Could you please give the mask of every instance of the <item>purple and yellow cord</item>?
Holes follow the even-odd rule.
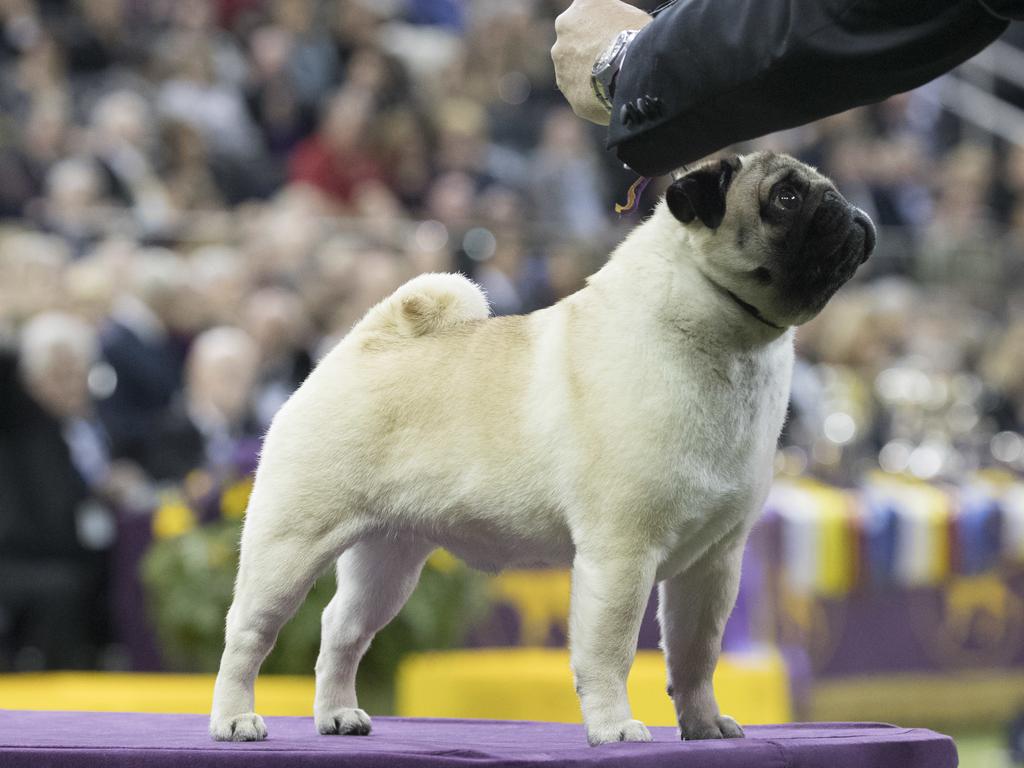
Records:
[[[622,205],[617,202],[614,206],[616,213],[620,215],[633,212],[637,209],[642,193],[652,178],[639,176],[628,189],[626,204]]]

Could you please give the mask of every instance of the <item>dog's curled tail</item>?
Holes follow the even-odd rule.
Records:
[[[407,282],[369,311],[356,328],[361,331],[391,331],[403,336],[414,337],[446,330],[468,321],[486,319],[489,314],[489,306],[483,291],[469,279],[459,274],[427,273],[418,276]]]

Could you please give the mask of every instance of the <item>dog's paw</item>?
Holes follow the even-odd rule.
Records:
[[[686,721],[680,724],[680,735],[683,740],[698,740],[732,738],[741,738],[745,736],[744,731],[734,719],[725,715],[720,715],[709,721]]]
[[[593,746],[608,743],[625,741],[636,742],[650,742],[652,738],[646,726],[638,720],[626,720],[620,722],[596,725],[587,727],[587,736],[589,744]]]
[[[322,735],[369,735],[372,725],[370,718],[364,710],[355,708],[341,708],[322,714],[315,715],[315,721],[318,732]]]
[[[215,741],[259,741],[267,738],[267,729],[261,716],[255,713],[251,712],[233,716],[211,718],[209,729],[210,734]]]

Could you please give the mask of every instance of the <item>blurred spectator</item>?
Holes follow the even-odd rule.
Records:
[[[395,0],[343,0],[334,6],[335,13],[330,20],[339,60],[342,66],[346,66],[355,50],[363,46],[375,44],[385,22],[394,15],[398,4]]]
[[[62,159],[49,168],[45,186],[45,197],[40,214],[44,228],[62,237],[71,247],[76,254],[81,253],[99,237],[103,229],[104,189],[103,180],[96,164],[89,158],[72,156]]]
[[[53,13],[53,25],[70,69],[79,74],[100,77],[116,67],[140,63],[142,54],[138,39],[133,35],[133,26],[128,24],[127,4],[118,0],[82,0],[77,6],[75,13]]]
[[[268,161],[262,137],[251,117],[240,90],[217,80],[213,53],[208,39],[183,36],[168,54],[172,76],[163,82],[157,96],[157,105],[161,117],[190,125],[203,140],[205,148],[220,171],[220,184],[225,197],[232,202],[239,202],[253,196],[264,197],[277,183],[277,169]]]
[[[250,401],[259,366],[259,350],[246,333],[236,328],[221,326],[203,332],[195,341],[188,356],[184,391],[155,423],[145,437],[141,465],[157,481],[181,481],[193,470],[205,468],[217,475],[233,467],[242,438],[255,436],[256,429],[250,408]]]
[[[338,67],[335,49],[319,18],[319,5],[309,0],[281,0],[270,5],[274,20],[290,38],[288,61],[288,70],[300,101],[305,104],[314,104],[334,84]]]
[[[433,133],[424,116],[414,109],[392,109],[382,118],[377,142],[382,160],[389,169],[389,185],[398,199],[408,210],[419,211],[423,209],[434,172],[433,143]]]
[[[172,47],[182,40],[203,40],[208,45],[215,79],[234,88],[241,86],[247,77],[248,63],[237,42],[237,38],[227,30],[220,27],[218,14],[224,11],[224,4],[211,0],[180,0],[168,6],[172,27],[160,39]]]
[[[246,302],[242,323],[259,350],[259,370],[253,398],[253,412],[260,430],[265,429],[279,408],[312,370],[312,359],[304,345],[309,333],[310,322],[301,300],[294,292],[279,288],[267,288],[252,294]]]
[[[242,255],[234,248],[221,245],[208,245],[197,249],[190,254],[188,264],[191,273],[190,280],[196,298],[203,308],[202,325],[218,325],[238,322],[242,307],[253,287],[251,275]]]
[[[106,177],[106,188],[109,198],[132,209],[143,233],[158,232],[167,228],[172,214],[171,201],[151,161],[153,154],[149,107],[141,97],[130,91],[116,91],[106,95],[98,102],[93,111],[91,144],[94,159]]]
[[[64,302],[68,310],[83,319],[95,328],[101,326],[110,311],[114,297],[115,283],[109,271],[110,266],[99,253],[93,253],[76,261],[65,268],[63,274],[63,286]]]
[[[104,607],[98,602],[102,594],[103,560],[96,554],[113,540],[113,521],[101,501],[109,478],[110,452],[106,434],[96,416],[89,386],[90,370],[98,358],[98,344],[94,332],[81,320],[59,313],[42,313],[31,320],[22,331],[17,357],[0,356],[0,601],[0,606],[13,614],[14,645],[34,649],[20,663],[30,667],[78,667],[92,665],[103,627]]]
[[[164,180],[171,205],[179,212],[214,210],[224,205],[226,194],[237,193],[232,187],[230,170],[210,156],[200,133],[190,124],[174,120],[167,120],[162,127],[163,154],[161,158],[161,176]]]
[[[558,227],[567,227],[573,237],[588,238],[602,228],[606,216],[602,196],[602,180],[594,148],[587,139],[585,125],[568,108],[552,111],[545,122],[541,143],[536,151],[530,176],[538,221],[553,231]]]
[[[61,287],[62,275],[70,256],[69,249],[61,238],[28,231],[18,231],[0,235],[0,322],[6,321],[14,327],[29,320],[37,313],[57,308],[61,301]]]
[[[288,66],[293,46],[293,39],[287,31],[276,25],[265,25],[255,30],[250,39],[251,68],[246,94],[248,106],[262,133],[264,142],[271,153],[279,158],[288,154],[299,140],[313,129],[316,102],[303,100],[295,83],[293,70]]]
[[[364,90],[344,89],[333,95],[327,103],[317,132],[298,146],[291,158],[290,177],[292,181],[308,183],[325,193],[343,209],[353,206],[358,185],[371,181],[384,181],[384,173],[378,161],[368,149],[371,145],[371,121],[374,97]]]
[[[216,79],[213,55],[208,40],[188,37],[180,40],[180,47],[170,53],[173,75],[163,83],[158,98],[158,106],[163,115],[191,124],[198,130],[213,152],[222,156],[253,160],[259,157],[261,149],[260,139],[237,90]]]
[[[936,211],[929,227],[922,259],[918,266],[918,272],[925,279],[935,280],[964,278],[968,275],[977,280],[979,270],[990,271],[1000,263],[997,254],[993,252],[991,236],[995,226],[995,213],[990,204],[994,172],[995,156],[989,147],[973,144],[962,144],[946,155],[938,169]]]
[[[14,217],[29,214],[28,203],[44,193],[48,170],[64,154],[68,128],[66,107],[63,98],[37,98],[33,103],[21,131],[21,141],[0,145],[0,218]]]
[[[499,178],[491,164],[490,147],[487,138],[486,112],[477,102],[467,98],[449,98],[439,106],[437,114],[439,133],[437,155],[438,171],[463,173],[471,177],[478,189]]]
[[[189,330],[182,315],[189,305],[185,294],[190,290],[187,264],[174,253],[150,250],[137,253],[131,266],[130,283],[113,304],[110,316],[102,330],[102,354],[113,370],[107,397],[100,402],[100,411],[118,455],[136,459],[140,457],[140,444],[148,435],[181,386],[186,342],[180,334]]]

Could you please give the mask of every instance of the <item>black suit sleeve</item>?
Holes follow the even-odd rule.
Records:
[[[1001,18],[1015,20],[1024,20],[1024,0],[977,0],[983,5],[992,13]]]
[[[643,175],[659,175],[699,159],[726,146],[877,101],[924,84],[976,54],[1005,31],[1009,21],[994,14],[1021,14],[1022,0],[944,0],[677,0],[663,9],[633,40],[617,79],[608,142],[624,163]]]

